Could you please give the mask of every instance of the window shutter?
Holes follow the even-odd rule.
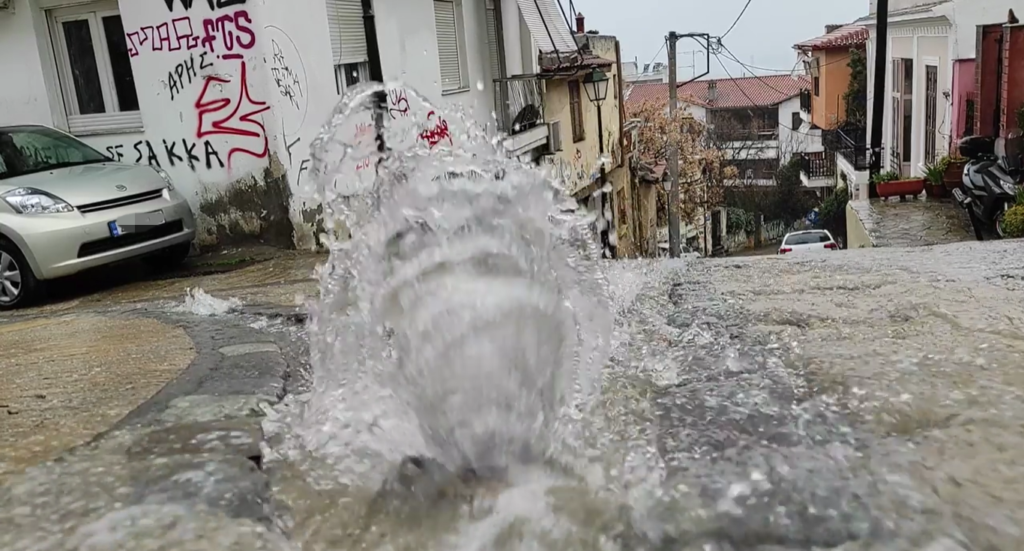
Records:
[[[496,19],[497,15],[494,7],[489,7],[486,12],[487,16],[487,35],[489,54],[489,58],[491,70],[491,78],[494,79],[502,78],[500,67]]]
[[[455,5],[451,0],[434,0],[434,6],[435,20],[441,79],[441,88],[446,91],[461,88],[462,84],[461,66],[459,57]]]
[[[335,64],[364,62],[368,60],[368,58],[361,0],[326,0],[328,22],[333,56]]]

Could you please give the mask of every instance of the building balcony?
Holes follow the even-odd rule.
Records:
[[[549,130],[543,119],[541,84],[536,76],[518,76],[505,79],[495,79],[494,84],[495,96],[494,101],[498,130],[507,135],[504,141],[505,148],[514,156],[518,156],[536,148],[547,145],[549,136]]]
[[[800,153],[801,171],[801,179],[804,185],[808,187],[831,187],[835,186],[836,171],[836,164],[835,153],[827,152]]]
[[[524,132],[532,128],[543,124],[543,115],[541,85],[539,79],[534,76],[520,76],[495,80],[495,112],[497,116],[498,130],[509,135],[513,135]]]

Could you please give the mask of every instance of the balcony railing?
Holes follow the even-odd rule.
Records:
[[[512,135],[523,132],[543,122],[542,102],[540,81],[535,76],[520,76],[495,80],[495,109],[499,131]]]
[[[821,179],[834,177],[836,173],[836,167],[834,155],[827,152],[816,152],[812,153],[801,153],[802,171],[811,179]]]
[[[826,141],[826,149],[833,149],[858,171],[865,171],[870,169],[871,154],[867,141],[866,129],[862,127],[849,127],[831,132]]]

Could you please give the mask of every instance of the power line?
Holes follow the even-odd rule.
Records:
[[[796,70],[796,65],[790,69],[778,69],[768,68],[747,64],[741,61],[723,45],[723,47],[729,54],[727,57],[738,64],[750,70],[758,70],[782,73],[791,73]],[[839,63],[847,62],[852,58],[848,54],[847,56],[819,65],[819,68]],[[797,64],[801,63],[799,60]]]
[[[735,20],[729,28],[719,39],[720,40],[725,38],[736,26],[742,18],[746,12],[753,0],[747,0],[747,1],[743,8]]]

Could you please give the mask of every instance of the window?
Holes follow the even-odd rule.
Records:
[[[585,139],[585,133],[583,121],[580,80],[568,80],[569,102],[573,139],[575,143]]]
[[[463,21],[461,0],[434,0],[435,25],[440,71],[442,93],[461,91],[469,88],[465,51],[465,38],[462,33]]]
[[[803,120],[800,112],[792,112],[792,124],[791,129],[795,131],[799,131],[803,124]]]
[[[88,145],[62,132],[42,126],[9,127],[0,132],[0,180],[65,167],[108,162],[108,158]]]
[[[364,61],[359,63],[354,63],[340,64],[335,66],[336,87],[339,94],[346,92],[352,87],[362,82],[369,80],[369,65]]]
[[[937,93],[938,67],[933,65],[926,65],[925,128],[925,147],[924,160],[926,164],[932,164],[936,161],[937,153]]]
[[[343,93],[353,86],[369,79],[368,53],[361,0],[327,0],[326,4],[328,25],[335,71],[336,87],[339,94]]]
[[[824,243],[828,243],[832,240],[829,234],[823,231],[809,231],[789,235],[785,240],[785,245],[804,245]]]
[[[59,80],[70,132],[74,134],[86,134],[138,130],[143,128],[136,88],[121,18],[113,1],[48,11]]]
[[[815,97],[820,97],[820,77],[816,76],[814,77],[813,78],[813,92]]]

